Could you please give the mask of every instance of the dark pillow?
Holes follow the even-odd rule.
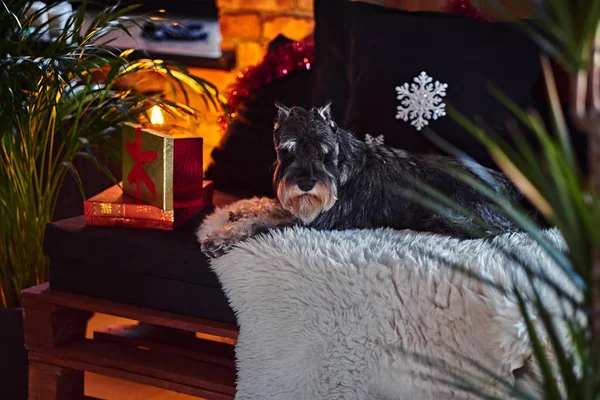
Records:
[[[343,127],[346,110],[346,104],[349,94],[349,86],[346,72],[347,66],[347,36],[344,17],[346,8],[349,3],[345,0],[315,0],[314,7],[315,28],[314,33],[314,47],[315,61],[313,69],[313,85],[312,105],[321,106],[332,100],[332,115],[339,125]]]
[[[349,43],[348,68],[350,87],[350,96],[345,119],[346,128],[363,138],[367,133],[374,137],[382,134],[387,145],[417,153],[430,153],[439,151],[424,135],[424,128],[419,131],[408,121],[397,119],[397,107],[401,105],[396,88],[406,83],[410,86],[423,71],[432,79],[431,85],[437,81],[448,85],[443,102],[454,107],[470,118],[479,117],[503,136],[507,120],[514,119],[511,113],[490,94],[485,84],[490,83],[502,90],[509,98],[526,108],[537,107],[534,91],[535,84],[541,77],[538,49],[534,43],[509,24],[487,22],[456,15],[432,12],[408,12],[361,3],[352,3],[347,6],[347,16]],[[484,165],[494,165],[483,146],[447,114],[436,120],[430,119],[428,127]]]
[[[273,102],[278,101],[289,106],[296,105],[306,107],[310,105],[311,92],[310,87],[310,70],[299,70],[285,77],[273,81],[263,88],[255,92],[235,110],[236,116],[232,120],[219,144],[211,153],[212,161],[206,172],[206,179],[213,180],[216,189],[243,197],[254,196],[274,196],[272,182],[273,166],[276,159],[273,143],[273,127],[277,110]],[[278,37],[269,45],[269,52],[292,41],[286,38]]]

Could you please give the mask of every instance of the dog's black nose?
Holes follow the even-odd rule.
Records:
[[[307,192],[311,190],[315,185],[316,181],[314,179],[308,178],[300,178],[302,179],[298,179],[296,183],[299,189],[305,192]]]

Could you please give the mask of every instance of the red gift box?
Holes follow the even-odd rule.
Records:
[[[191,207],[181,207],[170,210],[164,210],[159,207],[147,204],[141,200],[124,194],[120,186],[115,185],[84,202],[84,213],[87,225],[110,227],[118,227],[148,229],[171,230],[184,223],[201,211],[213,204],[214,185],[212,181],[203,181],[202,202]]]
[[[123,155],[122,165],[123,171],[123,190],[126,194],[166,210],[185,207],[194,207],[202,204],[203,176],[203,138],[195,134],[175,128],[164,127],[158,128],[154,125],[137,125],[125,122],[122,127]]]

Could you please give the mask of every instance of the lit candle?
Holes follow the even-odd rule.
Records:
[[[155,105],[150,109],[150,123],[143,124],[144,127],[166,135],[174,136],[179,137],[192,137],[197,136],[197,132],[191,132],[188,127],[178,124],[167,122],[162,110],[159,106]],[[187,125],[189,125],[189,121],[182,121]]]
[[[164,120],[161,109],[156,105],[152,107],[150,120],[152,125],[160,125],[164,124]]]

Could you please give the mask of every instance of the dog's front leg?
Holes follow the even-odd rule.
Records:
[[[268,232],[270,230],[294,225],[295,221],[292,215],[281,207],[278,203],[273,202],[268,204],[258,204],[256,208],[246,209],[230,212],[229,217],[229,221],[223,228],[210,234],[202,243],[202,251],[208,256],[212,258],[220,257],[237,244],[253,237],[259,234]]]

